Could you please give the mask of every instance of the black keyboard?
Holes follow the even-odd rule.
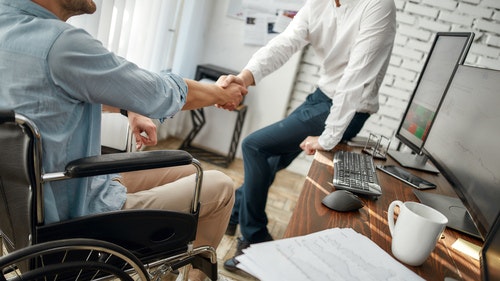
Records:
[[[373,159],[371,155],[347,151],[335,151],[333,162],[334,164],[334,173],[333,184],[336,189],[344,189],[359,194],[377,196],[383,195],[379,184]]]

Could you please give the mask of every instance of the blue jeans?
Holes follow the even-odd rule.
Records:
[[[242,143],[242,149],[244,165],[244,183],[236,191],[235,204],[233,208],[230,220],[230,224],[239,224],[243,239],[251,243],[257,243],[267,240],[269,236],[267,228],[268,219],[265,210],[269,188],[274,180],[277,172],[287,167],[301,152],[300,143],[308,136],[319,136],[323,132],[326,118],[329,114],[333,101],[318,89],[308,96],[305,102],[284,119],[278,122],[256,131],[245,138]],[[343,136],[343,140],[348,140],[354,137],[361,129],[370,114],[366,113],[356,113],[354,117]]]

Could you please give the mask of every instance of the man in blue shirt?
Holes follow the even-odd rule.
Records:
[[[169,73],[155,73],[139,68],[134,64],[110,52],[99,42],[82,29],[77,29],[65,22],[69,17],[85,13],[92,13],[97,9],[91,0],[0,0],[0,109],[12,109],[35,121],[43,137],[43,172],[63,171],[66,163],[75,159],[100,154],[100,130],[102,105],[129,111],[129,120],[140,144],[156,144],[155,126],[148,117],[160,119],[169,118],[181,110],[188,110],[216,104],[230,110],[237,106],[246,92],[245,88],[236,83],[224,89],[215,84],[204,84]],[[194,168],[188,166],[169,169],[101,176],[45,184],[44,195],[46,224],[95,213],[132,208],[166,209],[183,211],[189,209],[194,179]],[[234,201],[233,183],[230,178],[218,171],[205,171],[203,183],[199,223],[195,246],[206,245],[217,247],[224,233]],[[148,137],[139,136],[144,131]],[[192,276],[194,281],[202,276]]]

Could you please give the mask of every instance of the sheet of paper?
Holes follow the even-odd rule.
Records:
[[[267,13],[275,14],[277,10],[292,10],[297,11],[305,4],[306,0],[242,0],[242,7],[245,9],[250,9]]]
[[[270,280],[283,280],[296,281],[308,280],[312,281],[335,280],[424,280],[396,260],[368,238],[350,229],[344,229],[334,228],[303,236],[256,244],[244,250],[244,255],[238,257],[239,267],[263,281]]]
[[[233,8],[237,3],[233,1],[230,7],[232,10],[227,13],[236,14],[242,17],[245,21],[244,38],[244,43],[250,45],[255,45],[262,46],[266,44],[274,37],[285,29],[297,12],[304,4],[306,0],[242,0],[240,8]],[[243,13],[232,11],[235,9],[241,9]]]
[[[250,45],[264,45],[279,33],[273,31],[274,22],[277,16],[268,14],[252,11],[248,10],[246,18],[244,43]]]
[[[230,0],[228,5],[227,14],[230,18],[231,17],[238,19],[243,20],[245,19],[243,6],[242,5],[242,0]]]
[[[279,33],[283,32],[290,23],[297,12],[295,11],[284,10],[280,10],[276,19],[273,27],[273,31]]]

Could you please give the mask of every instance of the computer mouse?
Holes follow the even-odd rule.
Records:
[[[343,212],[355,211],[359,209],[364,206],[363,202],[358,196],[351,192],[346,190],[337,190],[332,192],[323,198],[322,204],[331,209],[336,211]]]

